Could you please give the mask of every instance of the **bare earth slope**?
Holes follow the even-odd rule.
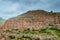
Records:
[[[46,26],[50,25],[54,25],[58,27],[60,27],[60,13],[46,12],[48,11],[38,10],[32,10],[34,11],[29,11],[23,14],[16,17],[11,18],[6,21],[2,28],[3,30],[10,29],[21,29],[30,28],[28,29],[33,30],[34,29],[35,30],[39,30],[46,27]]]

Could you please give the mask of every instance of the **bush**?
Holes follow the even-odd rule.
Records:
[[[5,32],[11,32],[8,28]]]
[[[15,39],[15,36],[9,36],[10,39]]]

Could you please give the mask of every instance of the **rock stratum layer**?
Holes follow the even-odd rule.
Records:
[[[60,13],[54,12],[49,12],[41,10],[32,10],[34,11],[29,11],[23,14],[16,17],[11,18],[7,20],[6,21],[2,28],[3,30],[10,29],[22,29],[29,28],[31,30],[35,29],[33,30],[39,30],[49,25],[54,25],[58,27],[60,27]]]

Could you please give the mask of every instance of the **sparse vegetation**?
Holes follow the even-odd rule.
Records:
[[[59,29],[52,25],[50,25],[46,28],[41,30],[31,30],[27,29],[21,30],[15,29],[11,31],[8,30],[4,31],[9,33],[10,32],[14,34],[30,34],[28,35],[33,34],[37,35],[41,34],[44,35],[42,34],[47,35],[45,34],[55,36],[52,38],[52,40],[56,40],[60,40],[60,29]],[[26,37],[21,37],[23,38],[17,38],[17,40],[40,40],[38,39],[34,39],[33,37],[33,39],[29,37],[30,38]],[[46,39],[49,40],[51,40],[51,39]],[[45,40],[47,40],[45,39],[43,39]]]
[[[51,12],[43,11],[43,10],[34,10],[34,11],[28,11],[27,13],[18,16],[7,20],[1,29],[3,29],[3,30],[6,29],[5,31],[2,32],[2,35],[0,35],[1,38],[3,38],[3,37],[6,38],[6,40],[60,40],[60,28],[55,27],[56,26],[55,24],[59,24],[59,25],[57,25],[59,27],[60,26],[60,13],[54,13],[52,10]],[[3,24],[4,23],[4,20],[1,20],[0,24]],[[23,28],[23,30],[20,30],[20,28]],[[25,27],[27,27],[27,29],[24,29]],[[45,28],[46,25],[49,25]],[[15,29],[15,28],[18,28],[18,29]],[[40,28],[40,30],[38,30]],[[25,22],[23,23],[23,22]],[[30,28],[28,29],[28,28]],[[33,30],[33,29],[35,29]],[[31,25],[31,26],[30,25]],[[28,27],[27,26],[28,26]],[[41,27],[41,28],[40,27]],[[1,37],[2,36],[2,37]]]

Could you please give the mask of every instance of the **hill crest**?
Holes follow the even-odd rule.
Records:
[[[49,12],[41,10],[32,10],[34,11],[29,11],[23,14],[16,17],[14,17],[10,19],[7,20],[3,26],[2,29],[23,29],[28,28],[32,30],[35,29],[33,30],[38,30],[43,28],[49,25],[49,24],[52,25],[50,24],[54,25],[54,23],[56,27],[56,25],[60,27],[60,20],[59,22],[60,18],[60,13],[56,14],[58,13]]]

